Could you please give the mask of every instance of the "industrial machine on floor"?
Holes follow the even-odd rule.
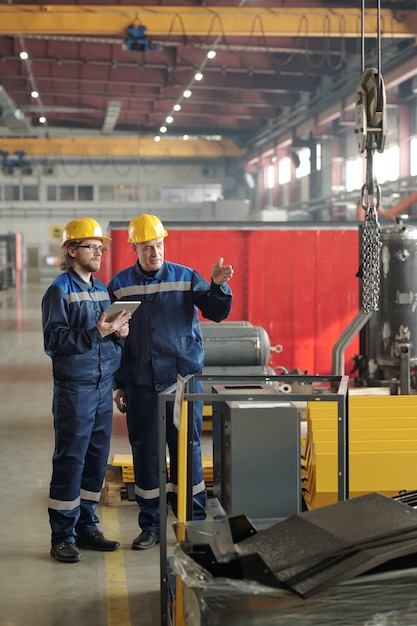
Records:
[[[242,384],[214,385],[213,391],[219,395],[219,400],[213,403],[213,494],[220,502],[228,515],[245,514],[252,518],[283,518],[300,512],[302,501],[301,493],[300,428],[299,414],[296,406],[282,397],[279,383],[243,386],[244,391],[253,391],[253,401],[225,401],[220,398],[226,393],[242,393]],[[270,400],[273,390],[277,391],[275,401]],[[268,401],[263,401],[264,394],[268,394]]]
[[[205,322],[201,323],[205,354],[205,367],[221,367],[237,366],[241,367],[252,366],[267,366],[272,350],[269,337],[265,329],[258,326],[254,326],[248,321],[227,321],[220,324],[213,322]],[[279,351],[283,348],[275,346],[273,351]]]
[[[394,224],[382,227],[380,232],[381,246],[380,256],[381,266],[378,310],[365,312],[362,308],[334,346],[332,357],[332,373],[338,375],[344,372],[343,351],[356,333],[360,332],[360,354],[355,356],[356,368],[359,374],[357,383],[367,386],[389,386],[392,394],[396,395],[399,390],[402,395],[409,394],[411,388],[417,389],[417,226],[405,223],[405,216],[399,216]]]

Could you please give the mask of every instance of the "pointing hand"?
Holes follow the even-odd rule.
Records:
[[[230,265],[223,265],[223,257],[220,257],[217,262],[213,265],[211,275],[212,279],[215,284],[219,285],[230,280],[234,273],[233,267]]]

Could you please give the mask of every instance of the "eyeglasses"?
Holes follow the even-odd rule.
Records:
[[[89,244],[87,245],[78,245],[77,248],[85,248],[91,250],[89,251],[95,253],[99,252],[102,253],[106,252],[107,248],[101,245],[93,244]]]

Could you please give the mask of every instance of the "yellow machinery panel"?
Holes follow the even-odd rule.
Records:
[[[404,490],[416,490],[415,469],[417,465],[417,396],[361,395],[349,397],[349,493],[350,497],[373,491],[378,491],[387,495],[394,495]],[[338,426],[337,403],[329,402],[307,402],[307,425],[302,467],[304,496],[308,506],[312,508],[329,504],[337,501],[337,434]]]

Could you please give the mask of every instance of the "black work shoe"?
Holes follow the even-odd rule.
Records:
[[[71,563],[75,563],[80,561],[82,557],[77,547],[74,543],[64,541],[58,544],[52,546],[50,553],[56,560],[63,562]]]
[[[76,545],[80,548],[89,549],[100,551],[114,551],[120,547],[120,543],[106,539],[101,531],[90,531],[79,534],[76,541]]]
[[[132,547],[133,550],[142,550],[147,549],[152,547],[159,542],[159,535],[153,532],[148,530],[144,530],[140,535],[133,540]]]

